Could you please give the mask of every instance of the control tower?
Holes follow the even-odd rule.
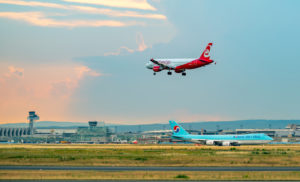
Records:
[[[34,134],[34,122],[37,120],[39,120],[39,116],[37,115],[36,115],[35,111],[29,111],[29,116],[27,118],[29,121],[29,125],[30,135]]]
[[[87,122],[89,123],[89,128],[92,129],[96,128],[96,127],[98,123],[97,121],[91,121]]]

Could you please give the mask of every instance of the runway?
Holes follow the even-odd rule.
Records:
[[[81,170],[102,171],[300,171],[300,167],[111,167],[89,166],[57,166],[0,166],[0,170]]]

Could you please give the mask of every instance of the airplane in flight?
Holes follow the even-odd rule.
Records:
[[[168,75],[172,75],[171,69],[172,70],[173,70],[177,73],[182,73],[183,76],[187,76],[185,71],[189,69],[193,69],[205,66],[214,62],[214,61],[210,59],[210,51],[213,44],[209,43],[204,51],[200,57],[201,58],[191,58],[171,59],[167,58],[163,59],[153,59],[153,58],[146,64],[146,68],[153,70],[153,75],[157,75],[155,74],[163,70],[168,70]]]
[[[247,145],[251,145],[266,144],[272,141],[274,139],[264,134],[253,134],[233,135],[192,135],[190,134],[185,130],[179,124],[174,121],[169,121],[171,127],[173,132],[172,138],[176,139],[195,143],[208,145],[229,146]]]

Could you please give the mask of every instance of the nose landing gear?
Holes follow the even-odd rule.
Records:
[[[153,72],[153,75],[156,75],[156,72]]]
[[[186,73],[184,72],[182,72],[182,76],[186,76]]]
[[[172,75],[172,72],[170,71],[169,70],[168,75]]]

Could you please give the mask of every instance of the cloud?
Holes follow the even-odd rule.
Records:
[[[122,54],[123,51],[130,52],[128,53],[133,53],[137,51],[141,52],[147,49],[149,47],[145,44],[144,39],[142,33],[138,32],[136,36],[136,42],[138,46],[138,48],[136,50],[128,48],[129,47],[124,46],[120,47],[116,52],[112,52],[104,53],[104,56],[116,56]]]
[[[103,75],[93,70],[86,66],[77,66],[73,68],[73,76],[71,77],[67,77],[57,81],[52,82],[51,85],[51,93],[56,96],[59,97],[64,97],[62,98],[70,97],[73,92],[73,90],[79,86],[79,81],[83,79],[85,78],[83,77],[98,77]]]
[[[101,76],[101,74],[91,69],[86,66],[78,66],[80,67],[76,67],[75,70],[77,74],[78,79],[81,79],[85,76],[91,76],[96,77]]]
[[[0,63],[0,82],[0,117],[1,115],[0,122],[24,122],[27,114],[26,112],[33,109],[39,113],[44,120],[67,120],[71,116],[66,113],[72,100],[72,94],[80,87],[80,83],[87,78],[97,77],[102,76],[102,74],[93,70],[89,67],[70,62],[63,65],[33,65],[22,68],[18,68],[14,66],[8,67],[2,63]],[[23,74],[25,69],[26,75]],[[22,77],[22,79],[15,79]]]
[[[42,2],[30,1],[13,0],[0,0],[0,3],[5,4],[10,4],[24,6],[29,6],[38,7],[36,6],[43,7],[56,8],[63,9],[67,9],[67,6],[62,5],[53,3]]]
[[[23,78],[24,74],[24,68],[20,68],[12,66],[9,66],[8,69],[9,69],[9,73],[5,74],[6,77],[14,77],[12,76]]]
[[[146,0],[65,0],[63,1],[70,2],[81,3],[85,4],[89,4],[105,6],[120,8],[129,8],[134,9],[151,10],[156,10],[156,8],[155,8],[149,4]]]
[[[165,15],[159,14],[143,14],[132,11],[120,11],[108,9],[101,8],[97,8],[84,6],[71,6],[72,9],[75,10],[87,13],[96,14],[101,14],[114,17],[124,17],[141,18],[155,19],[159,19],[163,20],[167,19]]]
[[[126,17],[139,18],[158,19],[165,20],[167,17],[161,14],[156,14],[140,13],[132,11],[122,11],[109,9],[103,8],[98,8],[86,6],[68,5],[64,5],[53,3],[39,2],[31,1],[11,0],[0,0],[0,4],[9,4],[23,6],[42,7],[53,8],[69,10],[73,10],[85,13],[94,14],[100,14],[113,17]]]
[[[128,48],[124,46],[120,47],[116,52],[112,52],[104,53],[104,56],[114,56],[119,55],[124,51],[131,53],[135,52],[135,50]]]
[[[144,43],[144,39],[142,34],[139,32],[137,34],[136,41],[138,45],[138,49],[136,50],[141,51],[143,51],[148,48],[146,44]]]
[[[38,26],[47,27],[120,27],[136,25],[142,23],[132,22],[124,22],[108,20],[81,20],[61,21],[55,20],[50,18],[46,18],[44,14],[41,12],[0,12],[0,17],[12,19],[20,21],[24,21],[30,24]]]

